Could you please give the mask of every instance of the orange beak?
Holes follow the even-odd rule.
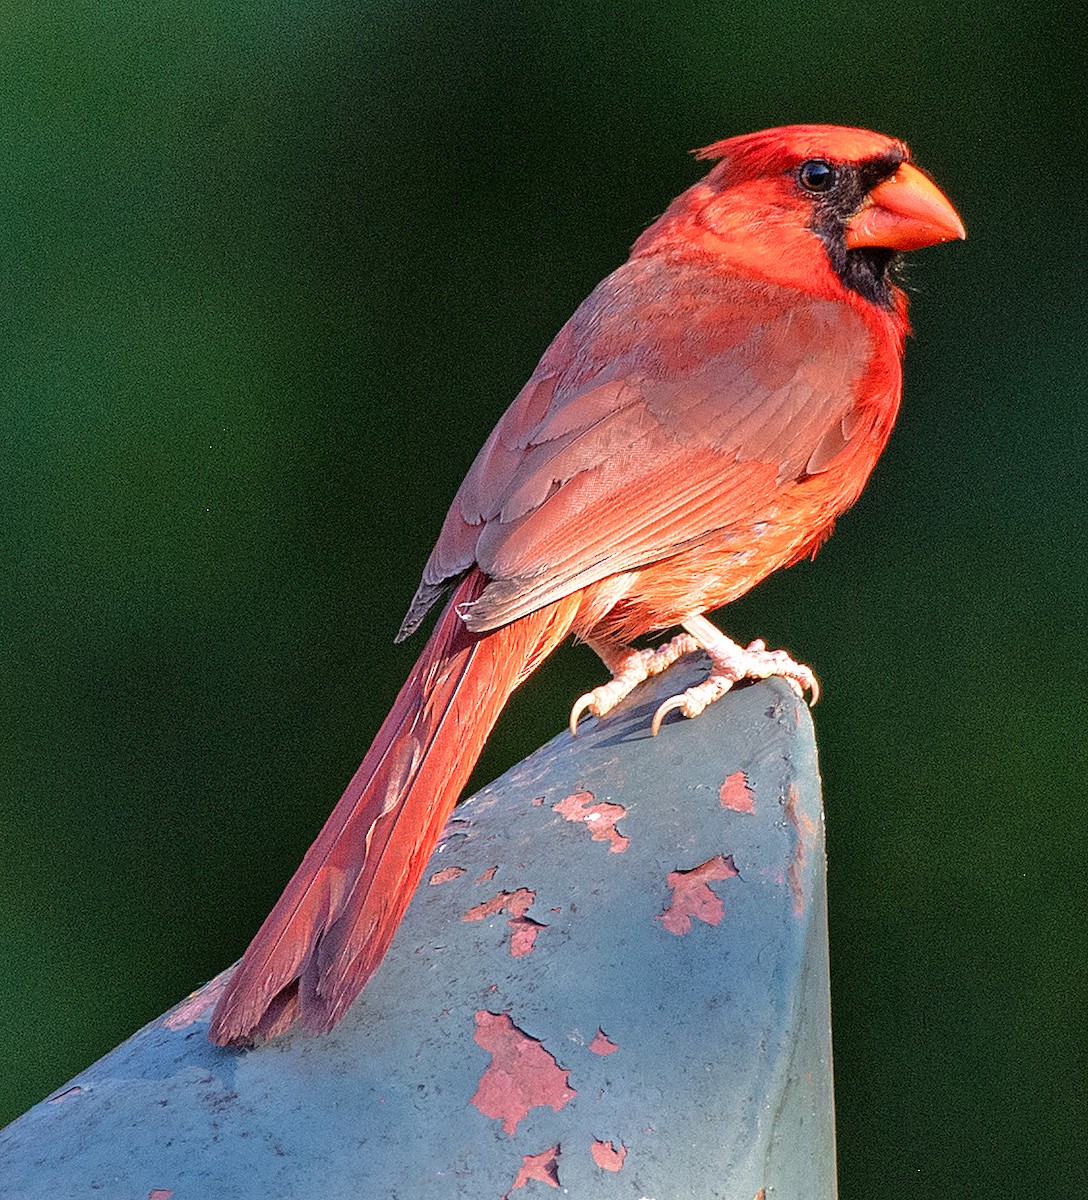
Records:
[[[875,247],[898,251],[911,250],[966,237],[965,227],[949,200],[924,173],[909,163],[902,163],[893,176],[872,189],[862,207],[846,225],[846,245],[848,249]]]

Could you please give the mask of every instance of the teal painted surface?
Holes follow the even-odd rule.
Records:
[[[382,967],[344,1021],[327,1037],[290,1035],[250,1052],[221,1051],[206,1042],[208,1004],[192,1000],[151,1025],[0,1134],[0,1189],[7,1200],[41,1200],[89,1194],[112,1200],[169,1190],[176,1200],[419,1197],[495,1200],[511,1193],[526,1158],[549,1157],[558,1187],[578,1198],[644,1196],[753,1200],[757,1193],[833,1200],[835,1185],[823,826],[813,729],[804,705],[779,680],[739,690],[695,722],[673,722],[651,739],[647,725],[657,703],[705,674],[705,663],[671,670],[604,723],[588,722],[575,742],[565,733],[461,806],[433,857],[422,885]],[[539,1046],[531,1069],[503,1057],[501,1071],[518,1086],[544,1077],[550,1085],[523,1103],[491,1104],[491,1052],[476,1034],[478,1022],[503,1017]],[[466,921],[480,905],[525,889],[532,898],[517,914],[537,927],[531,952],[516,954],[509,910]],[[673,876],[716,860],[721,865],[694,904],[682,901]],[[729,776],[747,812],[722,805],[722,787]],[[595,1142],[616,1152],[608,1171],[593,1160]],[[606,803],[595,824],[576,814]],[[549,1190],[536,1181],[525,1195]]]
[[[736,638],[762,636],[813,665],[825,690],[816,714],[829,812],[842,1193],[860,1197],[1075,1195],[1085,1186],[1078,1122],[1085,1069],[1085,887],[1081,846],[1086,602],[1083,563],[1084,329],[1082,136],[1083,18],[1068,4],[709,3],[704,0],[539,5],[251,0],[130,5],[60,1],[0,13],[0,290],[4,435],[0,440],[0,824],[5,868],[0,873],[0,1120],[13,1118],[237,956],[273,902],[353,770],[414,658],[391,641],[447,504],[473,455],[559,325],[667,201],[700,173],[685,150],[742,130],[807,118],[858,123],[905,136],[964,213],[969,241],[914,256],[915,322],[902,420],[868,491],[817,559],[771,581],[720,618]],[[571,701],[602,677],[582,648],[566,651],[513,702],[477,778],[490,780],[560,728]]]

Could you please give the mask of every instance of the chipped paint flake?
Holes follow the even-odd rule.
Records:
[[[656,917],[670,933],[680,936],[689,933],[695,918],[709,925],[719,925],[724,914],[724,902],[707,886],[710,882],[728,879],[738,876],[732,857],[719,854],[690,870],[671,872],[666,880],[673,894],[670,904]]]
[[[596,1165],[604,1170],[618,1172],[622,1170],[627,1152],[626,1146],[622,1142],[617,1150],[615,1143],[598,1140],[594,1140],[591,1146],[591,1154]]]
[[[532,952],[539,932],[547,926],[524,916],[517,916],[509,919],[508,924],[513,929],[510,945],[510,955],[515,958],[527,956]]]
[[[604,802],[593,803],[594,797],[591,792],[585,791],[571,794],[553,806],[553,811],[561,815],[568,821],[585,823],[590,832],[591,840],[609,842],[609,850],[613,853],[621,853],[627,850],[630,840],[618,832],[615,827],[618,821],[626,816],[626,809],[619,805]]]
[[[722,807],[734,811],[745,813],[754,813],[755,792],[751,787],[744,771],[739,770],[726,777],[719,790],[719,797]]]
[[[154,1188],[148,1194],[148,1200],[169,1200],[174,1194],[174,1189],[164,1189]]]
[[[486,870],[479,876],[475,879],[474,883],[479,884],[493,880],[498,868],[496,864]]]
[[[78,1085],[74,1085],[55,1095],[49,1098],[48,1102],[52,1104],[59,1103],[77,1096],[81,1094],[82,1088]]]
[[[462,918],[463,922],[481,921],[505,911],[509,912],[514,917],[522,917],[535,900],[535,892],[522,888],[512,892],[498,892],[488,900],[474,906],[465,912]]]
[[[464,868],[455,866],[451,866],[442,869],[432,874],[428,882],[432,886],[437,886],[458,878],[462,875],[466,873]]]
[[[803,886],[803,876],[810,848],[814,846],[818,835],[818,830],[816,825],[808,814],[798,808],[800,797],[795,785],[791,784],[785,806],[785,812],[796,833],[796,843],[793,856],[788,870],[788,877],[793,899],[794,916],[800,918],[804,914],[805,902]]]
[[[510,945],[511,957],[524,957],[532,952],[538,934],[546,925],[526,917],[525,913],[535,900],[535,893],[523,888],[512,892],[500,892],[465,912],[462,917],[463,922],[481,921],[505,911],[511,914],[508,924],[513,930]]]
[[[540,1042],[516,1027],[508,1014],[480,1010],[475,1013],[476,1027],[474,1041],[492,1055],[492,1060],[481,1076],[477,1090],[469,1102],[488,1118],[501,1121],[506,1134],[513,1134],[519,1123],[532,1108],[548,1106],[558,1112],[577,1094],[569,1085],[569,1072],[560,1068],[554,1058]]]
[[[618,1044],[612,1041],[599,1026],[596,1034],[587,1047],[589,1051],[595,1054],[603,1056],[610,1055],[620,1048]]]
[[[560,1145],[557,1144],[535,1155],[525,1155],[510,1192],[520,1189],[533,1180],[549,1184],[553,1188],[559,1188],[558,1165]],[[508,1200],[509,1191],[502,1200]]]

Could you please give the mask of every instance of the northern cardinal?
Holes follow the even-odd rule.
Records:
[[[889,436],[899,405],[907,302],[894,280],[897,253],[966,236],[954,207],[896,139],[857,129],[808,124],[729,138],[697,152],[717,164],[637,239],[627,262],[600,283],[564,326],[483,447],[455,497],[397,640],[412,634],[441,595],[452,592],[423,652],[345,793],[237,967],[215,1009],[209,1037],[222,1046],[275,1036],[297,1020],[311,1032],[327,1031],[337,1022],[379,966],[447,819],[508,696],[569,633],[592,645],[614,677],[576,703],[570,724],[586,709],[601,717],[638,682],[697,645],[709,652],[709,680],[661,706],[653,725],[672,707],[691,717],[740,679],[784,675],[798,689],[816,687],[810,670],[757,641],[741,649],[702,615],[742,595],[773,571],[814,553],[840,513],[856,500]],[[686,631],[658,650],[632,650],[633,638],[678,625]]]

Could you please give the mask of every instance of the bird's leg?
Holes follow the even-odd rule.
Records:
[[[727,637],[702,615],[690,618],[682,623],[693,641],[711,657],[712,669],[706,680],[667,700],[656,710],[651,726],[651,733],[657,735],[664,718],[670,711],[679,709],[685,717],[694,717],[743,679],[763,679],[773,676],[783,677],[800,697],[806,689],[811,691],[813,705],[819,696],[819,686],[811,668],[796,662],[781,650],[767,650],[762,640],[755,640],[744,649]]]
[[[611,642],[586,639],[588,644],[598,655],[612,674],[611,682],[599,686],[579,698],[572,708],[569,725],[572,736],[576,735],[578,720],[587,711],[599,718],[606,715],[642,681],[665,670],[680,657],[699,649],[699,642],[689,633],[680,633],[662,646],[638,650]]]

